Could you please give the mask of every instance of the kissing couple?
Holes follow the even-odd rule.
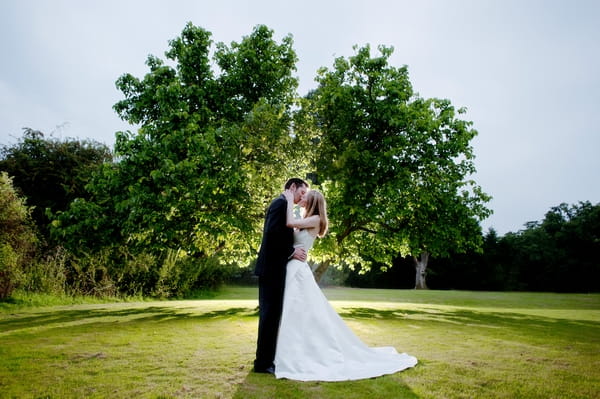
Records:
[[[316,238],[325,236],[328,228],[327,207],[323,196],[318,190],[310,190],[307,182],[299,178],[291,178],[284,184],[284,192],[272,201],[266,213],[262,241],[255,269],[259,282],[259,320],[256,358],[254,362],[254,372],[271,373],[276,377],[304,381],[338,381],[364,379],[394,373],[417,365],[417,359],[405,353],[399,353],[392,347],[371,348],[362,342],[350,329],[336,312],[321,291],[306,260]],[[304,216],[298,219],[294,217],[294,208],[296,204],[304,209]]]

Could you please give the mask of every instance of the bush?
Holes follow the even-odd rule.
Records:
[[[42,132],[29,128],[24,128],[24,134],[15,145],[7,146],[0,146],[0,170],[7,172],[12,177],[14,186],[27,200],[28,205],[33,207],[30,215],[37,226],[37,233],[47,241],[52,241],[48,234],[48,226],[56,213],[67,209],[69,204],[76,198],[90,198],[85,187],[94,171],[105,162],[111,161],[112,157],[109,148],[105,145],[94,141],[73,139],[69,138],[62,140],[44,136]]]
[[[103,250],[96,253],[83,255],[78,257],[72,256],[68,263],[67,282],[71,294],[88,296],[103,297],[117,296],[119,291],[114,279],[114,275],[110,274],[111,256],[110,250]]]
[[[26,207],[24,201],[17,194],[13,186],[12,180],[6,172],[0,172],[0,299],[8,298],[12,292],[22,282],[24,265],[33,260],[35,248],[37,241],[31,221],[30,209]]]
[[[192,296],[196,292],[208,290],[216,288],[226,281],[230,279],[237,267],[232,265],[223,265],[216,256],[199,258],[187,255],[181,251],[168,251],[167,255],[164,260],[159,270],[159,277],[152,295],[162,297],[187,297]]]
[[[0,299],[8,298],[21,278],[21,274],[19,268],[19,258],[11,246],[5,243],[0,243]]]
[[[33,260],[25,267],[22,286],[25,291],[52,294],[60,296],[66,294],[67,290],[66,280],[68,263],[71,257],[67,251],[61,247],[57,247],[47,250],[48,252],[40,258]]]
[[[46,293],[63,288],[66,294],[101,297],[136,296],[148,296],[164,298],[174,298],[189,297],[218,287],[232,277],[238,266],[221,264],[217,257],[196,257],[187,255],[184,251],[168,250],[162,255],[156,255],[146,252],[133,254],[125,247],[107,247],[93,253],[76,255],[69,254],[62,249],[38,264],[28,278],[29,285],[26,289],[35,290],[43,287]]]

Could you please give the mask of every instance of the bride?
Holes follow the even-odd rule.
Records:
[[[393,347],[371,348],[367,346],[354,334],[330,305],[317,284],[308,263],[293,259],[288,262],[283,305],[274,363],[276,378],[284,378],[305,381],[337,381],[363,379],[394,373],[416,365],[417,359],[404,353],[399,354]],[[305,218],[295,219],[293,213],[294,192],[287,189],[284,194],[287,200],[287,225],[294,228],[294,246],[303,246],[308,253],[316,237],[323,237],[327,230],[328,224],[325,199],[319,191],[311,190],[305,195]]]

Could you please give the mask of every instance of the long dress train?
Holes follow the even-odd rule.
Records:
[[[314,279],[311,269],[307,263],[292,259],[287,265],[287,270],[283,308],[277,342],[275,361],[275,377],[306,381],[337,381],[363,379],[394,373],[416,365],[418,359],[405,353],[399,353],[392,347],[370,348],[355,335],[331,306]],[[315,238],[306,230],[301,230],[294,233],[295,244],[304,246],[307,251],[311,248]]]

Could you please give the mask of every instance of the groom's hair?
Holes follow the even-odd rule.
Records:
[[[309,185],[305,180],[298,178],[290,178],[285,184],[284,188],[287,189],[289,189],[293,183],[294,184],[295,184],[297,188],[303,186],[309,187]]]

